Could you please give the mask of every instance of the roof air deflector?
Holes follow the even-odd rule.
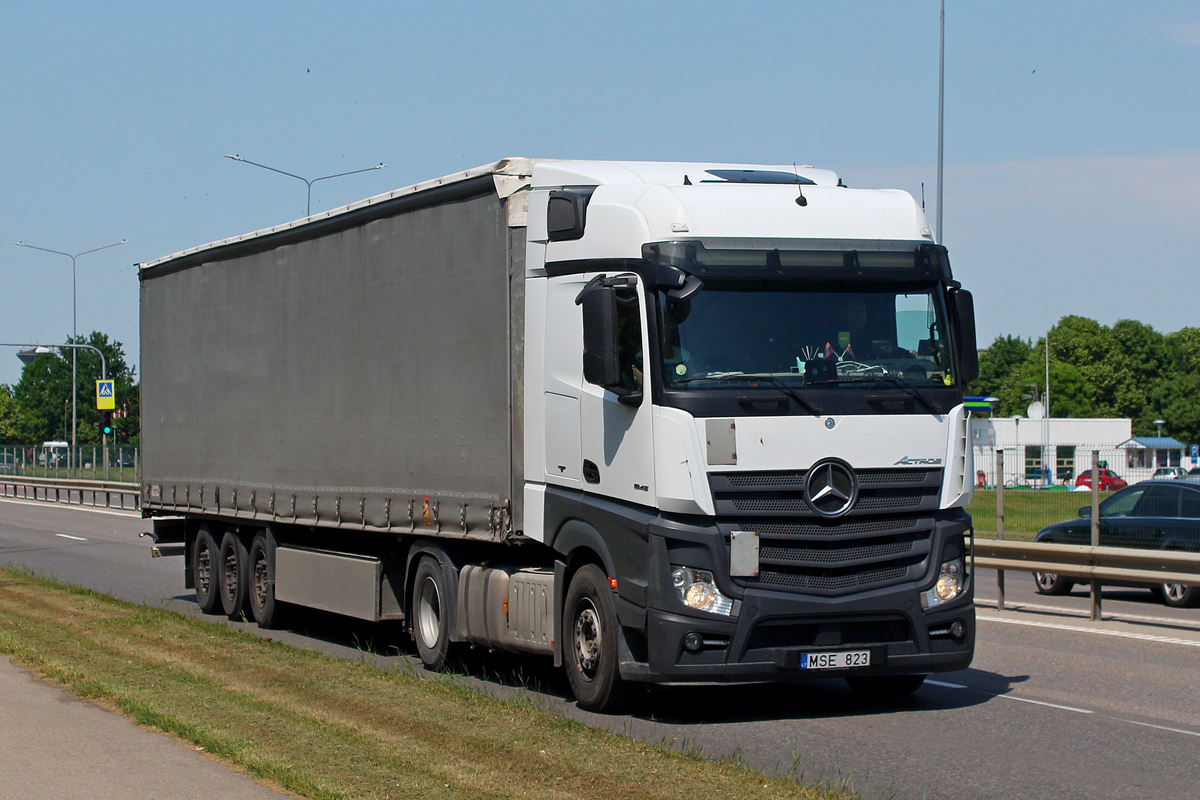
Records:
[[[730,182],[735,183],[770,184],[816,185],[815,181],[801,176],[795,173],[771,170],[733,169],[712,169],[705,172],[721,180],[703,180],[702,183]]]

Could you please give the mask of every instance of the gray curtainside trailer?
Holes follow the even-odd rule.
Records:
[[[265,628],[310,607],[370,620],[405,619],[425,664],[440,669],[456,642],[551,656],[565,668],[582,705],[611,709],[631,682],[783,680],[840,674],[868,692],[912,692],[926,675],[970,663],[975,619],[965,547],[972,474],[961,388],[975,369],[970,295],[960,289],[913,200],[906,193],[848,190],[826,170],[728,165],[505,160],[263,231],[217,242],[141,265],[143,507],[159,541],[184,543],[187,582],[205,613],[250,614]]]

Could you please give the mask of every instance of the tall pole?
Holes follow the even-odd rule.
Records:
[[[63,256],[70,258],[72,263],[72,290],[73,314],[72,343],[77,342],[78,338],[77,329],[77,282],[76,259],[81,256],[118,246],[125,243],[127,239],[123,239],[119,242],[74,254],[27,244],[19,241],[12,244]],[[77,364],[76,349],[72,347],[71,415],[72,419],[71,434],[71,451],[68,455],[68,473],[74,478],[77,441]]]
[[[938,115],[937,177],[936,200],[937,205],[935,238],[938,244],[943,244],[943,151],[944,129],[944,61],[945,19],[945,0],[941,0],[939,54],[939,82]]]
[[[294,174],[245,159],[237,155],[225,155],[226,158],[255,166],[303,181],[307,186],[307,199],[306,216],[311,216],[311,194],[312,184],[318,181],[351,175],[374,170],[385,168],[387,164],[381,163],[372,167],[315,178],[310,180]]]

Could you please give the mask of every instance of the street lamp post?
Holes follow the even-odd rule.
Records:
[[[72,262],[72,285],[73,317],[72,342],[78,340],[77,327],[77,282],[76,259],[81,256],[118,246],[125,243],[126,239],[122,241],[74,254],[31,245],[19,241],[12,244],[63,256],[70,258]],[[76,351],[72,347],[72,381],[71,386],[72,424],[71,435],[72,449],[68,459],[68,468],[70,476],[74,477],[74,469],[75,449],[77,445],[77,364]]]
[[[387,164],[381,163],[372,167],[315,178],[310,180],[294,174],[245,159],[238,155],[225,155],[223,157],[272,171],[280,174],[298,179],[306,183],[307,187],[307,199],[306,216],[311,216],[311,194],[312,184],[318,181],[351,175],[374,170],[385,168]]]

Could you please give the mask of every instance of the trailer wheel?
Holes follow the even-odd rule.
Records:
[[[613,711],[619,704],[625,687],[619,674],[617,645],[618,625],[608,581],[602,571],[594,565],[589,564],[580,568],[571,580],[566,596],[563,619],[564,662],[571,688],[581,708],[602,712]]]
[[[193,547],[192,560],[193,581],[197,603],[203,614],[214,614],[220,607],[220,594],[218,590],[218,580],[219,548],[210,526],[206,524],[199,528]]]
[[[887,675],[879,676],[847,677],[846,682],[855,693],[866,698],[881,700],[886,699],[897,699],[910,695],[922,686],[926,678],[926,675]]]
[[[430,670],[439,671],[445,667],[449,651],[449,631],[446,624],[447,619],[445,603],[452,602],[448,595],[444,572],[436,558],[426,556],[419,561],[414,577],[412,598],[413,630],[419,655],[424,665]]]
[[[242,617],[246,608],[248,599],[248,553],[244,543],[234,532],[230,531],[225,533],[221,543],[218,576],[219,593],[222,607],[226,615],[233,621]]]
[[[261,628],[272,629],[282,627],[284,615],[283,604],[275,599],[275,546],[264,531],[256,534],[250,546],[248,558],[248,600],[254,619]]]

